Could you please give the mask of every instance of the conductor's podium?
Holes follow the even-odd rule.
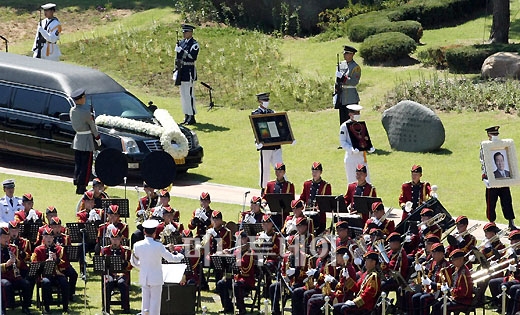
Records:
[[[187,285],[182,285],[178,284],[181,280],[187,267],[183,262],[179,264],[162,264],[164,283],[161,296],[161,315],[194,315],[196,308],[196,291],[197,289],[195,284]]]

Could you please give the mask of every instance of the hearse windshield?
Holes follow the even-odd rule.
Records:
[[[91,95],[87,94],[87,100],[86,105],[90,107],[92,103],[96,116],[105,114],[106,115],[134,119],[145,120],[152,119],[153,115],[151,111],[140,101],[136,97],[129,93],[125,92],[117,92],[113,93],[107,93]]]

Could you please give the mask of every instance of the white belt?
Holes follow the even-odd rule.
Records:
[[[91,134],[91,131],[89,130],[87,131],[77,131],[76,134],[80,135]]]
[[[192,66],[196,64],[193,62],[186,62],[184,63],[183,64],[183,65],[190,66]]]
[[[355,86],[350,86],[344,85],[341,87],[349,89],[350,87],[350,89],[354,89],[357,87]]]

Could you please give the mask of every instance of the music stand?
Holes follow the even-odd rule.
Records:
[[[124,260],[123,259],[121,256],[104,256],[107,261],[108,267],[110,273],[119,273],[126,272],[123,267]]]
[[[259,232],[263,231],[262,223],[252,223],[254,224],[249,223],[247,224],[243,224],[243,228],[245,232],[246,232],[248,236],[256,236]]]
[[[215,270],[220,270],[229,273],[231,272],[234,265],[235,265],[236,259],[234,255],[212,255],[211,254],[210,259],[213,263]]]
[[[105,198],[101,200],[103,210],[106,211],[110,205],[118,205],[119,209],[119,214],[121,218],[129,218],[129,200],[124,198]]]
[[[361,196],[354,196],[354,203],[356,212],[360,214],[365,214],[369,216],[370,216],[370,212],[373,210],[371,208],[373,203],[382,201],[382,199],[377,197]]]
[[[44,277],[49,276],[53,276],[55,272],[56,268],[56,262],[54,261],[46,261],[42,262],[42,266],[43,264],[42,274]]]
[[[64,247],[65,253],[67,257],[70,262],[79,262],[79,250],[81,245],[65,245]]]
[[[41,272],[42,262],[31,262],[29,265],[28,277],[33,278],[37,277]]]
[[[40,225],[36,223],[32,222],[23,222],[25,223],[21,225],[20,234],[21,235],[27,239],[32,243],[34,244],[36,242]]]
[[[104,258],[104,256],[95,255],[94,257],[93,255],[94,272],[103,273],[106,271],[106,262]]]
[[[291,201],[295,199],[293,194],[281,194],[269,193],[264,195],[264,198],[269,206],[270,211],[280,214],[281,216],[273,215],[273,222],[280,230],[283,226],[283,223],[291,211]]]
[[[451,215],[443,206],[437,198],[431,198],[411,212],[407,218],[399,223],[396,227],[395,231],[403,234],[407,231],[410,221],[420,221],[420,213],[422,209],[427,208],[433,209],[434,215],[439,213],[443,213],[446,215],[444,220],[439,223],[439,225],[444,232],[454,225],[455,225],[455,221]]]
[[[85,227],[85,223],[82,223],[74,222],[72,223],[66,223],[66,226],[69,231],[69,235],[71,238],[71,243],[83,243],[83,239],[82,234],[80,230],[84,229]]]
[[[89,243],[96,243],[97,239],[98,229],[100,225],[103,222],[98,220],[98,221],[93,222],[89,222],[85,223],[86,238],[86,242]]]

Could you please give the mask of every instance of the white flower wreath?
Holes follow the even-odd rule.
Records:
[[[159,137],[160,142],[165,152],[169,154],[175,159],[184,159],[188,154],[189,146],[188,141],[170,114],[165,109],[158,109],[153,112],[155,117],[163,127],[157,125],[136,120],[121,117],[102,115],[96,117],[96,124],[107,127],[124,129]],[[171,144],[173,140],[175,143]]]

